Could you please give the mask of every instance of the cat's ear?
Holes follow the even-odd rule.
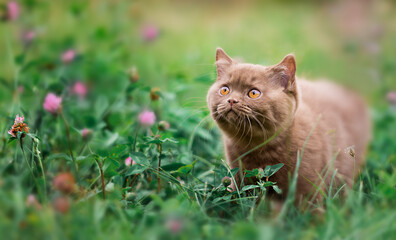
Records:
[[[228,56],[222,48],[217,48],[216,51],[216,61],[217,73],[217,77],[218,79],[222,77],[230,66],[232,65],[234,61],[233,61],[231,57]]]
[[[296,91],[296,86],[295,82],[296,80],[295,76],[296,70],[296,63],[295,58],[293,54],[287,54],[279,64],[275,65],[275,70],[276,68],[279,72],[279,79],[280,83],[285,89],[285,91],[292,92]]]

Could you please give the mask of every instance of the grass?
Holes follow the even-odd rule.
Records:
[[[27,1],[18,1],[22,12],[17,20],[0,22],[0,117],[0,204],[0,231],[5,239],[85,239],[89,238],[186,239],[391,239],[396,231],[395,150],[396,108],[385,101],[386,92],[396,89],[394,78],[396,62],[393,56],[395,33],[393,4],[383,3],[376,5],[372,18],[385,32],[380,39],[366,39],[342,33],[336,18],[331,17],[329,4],[306,1],[301,3],[264,1],[233,4],[153,1],[148,4],[143,1]],[[243,187],[231,193],[222,183],[223,176],[232,177],[236,173],[225,164],[220,134],[207,112],[205,94],[215,77],[214,56],[216,46],[221,46],[232,56],[243,56],[247,62],[273,64],[292,51],[297,57],[298,75],[313,79],[324,76],[349,87],[365,96],[371,107],[374,131],[365,166],[359,173],[354,185],[344,196],[340,195],[341,186],[330,186],[324,194],[323,213],[317,213],[311,209],[303,211],[287,203],[278,217],[270,210],[271,203],[264,196],[271,183]],[[7,132],[12,125],[16,114],[24,115],[31,134],[24,137],[22,146],[19,138],[10,142]],[[44,98],[50,91],[62,97],[62,115],[53,115],[43,109]],[[138,124],[138,115],[147,108],[156,114],[156,123],[148,129]],[[55,179],[63,172],[71,173],[75,179],[72,192],[56,185]],[[153,41],[143,41],[140,30],[147,24],[158,26],[159,36]],[[77,80],[83,82],[88,88],[88,95],[82,99],[69,91]],[[61,62],[61,53],[68,49],[74,49],[78,55],[69,65]],[[21,33],[32,28],[37,35],[28,48],[21,40]],[[139,70],[138,82],[132,82],[128,71],[133,65]],[[380,46],[381,52],[366,51],[366,41]],[[137,164],[126,166],[124,161],[129,155]],[[168,121],[170,129],[158,128],[160,121]],[[83,128],[91,129],[91,136],[82,138]],[[298,161],[304,161],[302,150]],[[36,201],[28,200],[34,194]],[[289,181],[295,184],[296,176]],[[335,172],[325,172],[334,177]]]

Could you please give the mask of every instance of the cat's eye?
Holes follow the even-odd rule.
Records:
[[[256,89],[253,89],[248,92],[248,96],[253,99],[258,98],[261,94],[261,92],[260,91]]]
[[[224,86],[222,88],[221,86],[219,93],[220,91],[220,95],[224,95],[223,96],[228,94],[230,90],[229,89],[228,87]]]

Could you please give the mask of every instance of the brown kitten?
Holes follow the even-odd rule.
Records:
[[[238,63],[229,57],[222,49],[218,48],[216,53],[217,79],[208,91],[207,100],[212,116],[222,132],[227,160],[231,168],[240,167],[237,158],[277,134],[274,138],[265,145],[241,158],[243,169],[264,168],[268,165],[281,163],[285,164],[277,173],[270,177],[270,181],[276,182],[283,191],[283,195],[274,197],[284,199],[288,191],[289,183],[289,177],[294,171],[297,159],[297,152],[302,150],[303,145],[313,127],[317,124],[305,147],[298,174],[296,199],[311,196],[316,189],[313,184],[323,189],[330,184],[334,169],[338,170],[335,184],[346,183],[351,186],[353,179],[363,162],[363,158],[370,136],[370,123],[365,102],[354,94],[340,87],[326,81],[311,82],[296,78],[296,63],[293,55],[287,55],[279,64],[267,67],[258,65]],[[331,170],[325,178],[325,174],[331,165]],[[346,150],[351,146],[355,147],[350,151]]]

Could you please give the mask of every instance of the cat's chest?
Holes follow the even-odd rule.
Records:
[[[285,163],[290,157],[290,152],[280,146],[268,146],[266,147],[262,147],[257,150],[252,152],[245,156],[241,159],[244,169],[264,168],[268,165],[274,165],[280,163]],[[225,150],[227,150],[228,160],[231,164],[232,167],[239,167],[239,163],[235,161],[237,158],[247,152],[248,150],[244,148],[239,148],[230,146]]]

